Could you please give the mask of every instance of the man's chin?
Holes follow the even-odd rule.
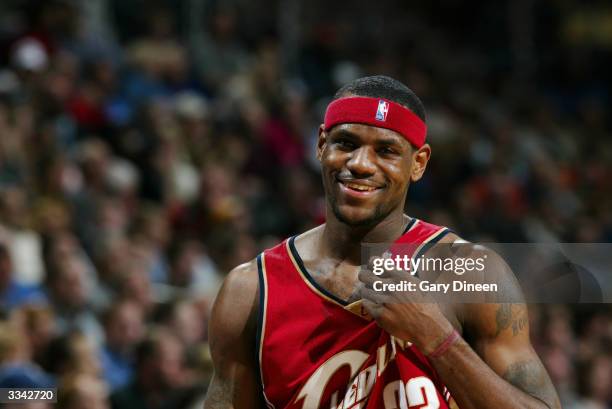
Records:
[[[347,210],[335,207],[333,207],[334,214],[339,221],[352,227],[369,227],[375,225],[384,218],[378,208],[371,211],[365,211],[362,209],[357,210],[353,209]]]

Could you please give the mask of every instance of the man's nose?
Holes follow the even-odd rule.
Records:
[[[365,176],[369,176],[375,173],[376,169],[375,158],[375,154],[367,145],[353,151],[351,157],[347,163],[347,167],[354,175]]]

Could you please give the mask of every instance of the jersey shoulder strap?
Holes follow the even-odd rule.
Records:
[[[416,258],[422,255],[432,246],[439,241],[446,235],[452,231],[446,227],[432,224],[413,217],[407,227],[403,235],[398,238],[393,244],[390,249],[392,254],[403,254]]]

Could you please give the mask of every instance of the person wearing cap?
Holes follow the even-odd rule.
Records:
[[[468,256],[489,258],[487,268],[492,270],[512,303],[487,302],[479,297],[468,303],[438,301],[419,287],[429,278],[445,281],[443,276],[415,275],[393,269],[379,276],[363,266],[370,261],[362,258],[363,245],[378,244],[388,247],[387,258],[400,246],[405,246],[404,254],[413,259],[436,256],[436,243],[454,246],[465,242],[450,230],[404,214],[410,184],[422,178],[433,149],[426,143],[427,126],[424,107],[418,97],[405,85],[387,76],[359,78],[341,88],[328,106],[319,133],[317,152],[326,199],[326,223],[286,240],[231,271],[217,297],[210,320],[210,340],[214,371],[204,407],[208,409],[229,408],[386,408],[560,408],[558,397],[543,365],[530,344],[527,311],[511,271],[497,255],[479,246],[467,246]],[[400,280],[418,291],[378,291],[376,286],[397,284]]]

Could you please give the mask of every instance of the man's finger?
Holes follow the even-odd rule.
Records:
[[[362,299],[371,301],[375,302],[379,304],[383,304],[389,300],[389,295],[384,292],[379,291],[369,288],[364,285],[359,290],[359,294]]]
[[[358,280],[367,286],[371,288],[373,283],[378,280],[380,280],[380,277],[371,271],[367,269],[362,267],[359,272],[358,275]]]
[[[363,299],[362,304],[362,305],[369,315],[374,319],[378,319],[378,318],[382,313],[384,309],[384,306],[367,299]]]
[[[373,289],[375,287],[375,283],[379,282],[378,286],[381,288],[386,284],[390,284],[398,281],[397,279],[385,277],[378,276],[364,269],[359,272],[358,277],[359,282],[369,289]]]

